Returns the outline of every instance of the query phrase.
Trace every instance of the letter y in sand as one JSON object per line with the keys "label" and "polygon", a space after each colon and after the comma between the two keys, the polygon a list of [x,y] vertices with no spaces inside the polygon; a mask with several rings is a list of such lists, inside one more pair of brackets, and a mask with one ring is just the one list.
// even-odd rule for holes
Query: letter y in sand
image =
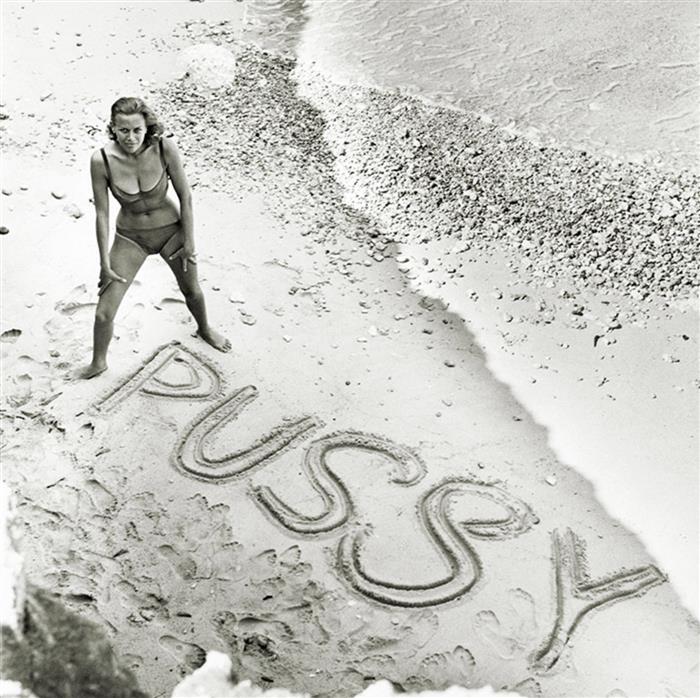
{"label": "letter y in sand", "polygon": [[586,569],[584,541],[567,528],[565,535],[556,530],[552,534],[552,556],[555,573],[556,597],[556,616],[551,634],[540,650],[533,657],[533,668],[541,672],[546,672],[554,666],[582,619],[590,612],[608,604],[645,593],[651,587],[666,581],[666,577],[654,566],[649,565],[628,571],[619,571],[594,581],[590,579]]}

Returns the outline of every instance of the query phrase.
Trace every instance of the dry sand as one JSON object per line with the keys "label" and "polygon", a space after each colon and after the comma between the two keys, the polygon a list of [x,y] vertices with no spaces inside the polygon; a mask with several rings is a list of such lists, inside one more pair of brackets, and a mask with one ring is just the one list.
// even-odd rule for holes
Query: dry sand
{"label": "dry sand", "polygon": [[[317,108],[295,96],[291,64],[251,49],[239,50],[235,3],[175,3],[166,15],[148,4],[99,7],[63,5],[7,3],[3,10],[14,63],[6,63],[3,143],[3,290],[3,476],[18,495],[17,518],[28,581],[52,593],[83,622],[94,621],[147,696],[165,696],[215,648],[230,655],[237,678],[319,695],[352,695],[380,677],[411,690],[488,684],[532,696],[621,695],[697,695],[697,622],[683,606],[663,569],[631,531],[602,509],[588,480],[556,458],[545,429],[488,367],[483,349],[462,318],[413,288],[395,260],[402,253],[363,212],[347,205]],[[234,342],[232,355],[220,355],[192,337],[192,324],[166,267],[152,260],[145,266],[119,313],[108,373],[90,382],[73,382],[70,371],[88,358],[97,269],[86,167],[90,151],[102,142],[100,120],[114,95],[137,91],[156,103],[185,153],[194,189],[200,271],[212,316]],[[236,48],[239,68],[234,86],[216,90],[178,76],[174,58],[180,48],[206,40]],[[95,32],[109,15],[114,38]],[[28,681],[27,668],[7,677]],[[38,698],[54,690],[34,684]],[[33,37],[31,54],[17,47]]]}

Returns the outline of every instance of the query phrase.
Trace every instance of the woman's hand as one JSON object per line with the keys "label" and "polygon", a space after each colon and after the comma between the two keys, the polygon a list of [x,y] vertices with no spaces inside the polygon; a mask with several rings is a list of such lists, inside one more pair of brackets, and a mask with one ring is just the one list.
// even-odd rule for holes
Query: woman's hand
{"label": "woman's hand", "polygon": [[101,266],[100,279],[98,283],[98,295],[101,295],[107,288],[111,282],[115,281],[123,283],[128,282],[108,266]]}
{"label": "woman's hand", "polygon": [[180,258],[182,260],[183,270],[185,273],[187,272],[188,264],[197,265],[197,255],[192,245],[185,243],[176,252],[169,256],[169,260]]}

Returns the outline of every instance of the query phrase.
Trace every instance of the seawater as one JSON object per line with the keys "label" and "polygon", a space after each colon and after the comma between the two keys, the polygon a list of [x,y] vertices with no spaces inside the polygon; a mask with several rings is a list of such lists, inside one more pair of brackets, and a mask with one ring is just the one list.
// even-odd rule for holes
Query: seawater
{"label": "seawater", "polygon": [[337,81],[391,89],[486,116],[548,142],[635,159],[651,159],[670,166],[697,167],[700,132],[698,38],[700,7],[697,3],[678,1],[596,0],[515,2],[458,0],[403,0],[399,2],[371,0],[310,0],[304,5],[303,22],[296,52],[300,63],[312,66]]}

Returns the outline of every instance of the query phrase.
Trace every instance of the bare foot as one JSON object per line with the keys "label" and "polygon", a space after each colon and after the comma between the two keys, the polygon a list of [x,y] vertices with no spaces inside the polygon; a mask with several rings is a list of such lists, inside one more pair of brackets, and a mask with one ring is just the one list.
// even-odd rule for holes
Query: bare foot
{"label": "bare foot", "polygon": [[98,364],[92,363],[90,365],[81,370],[77,371],[77,378],[84,379],[90,379],[95,377],[107,370],[107,363]]}
{"label": "bare foot", "polygon": [[216,349],[222,352],[229,352],[232,347],[230,341],[225,337],[209,327],[206,331],[200,330],[196,334],[206,342]]}

